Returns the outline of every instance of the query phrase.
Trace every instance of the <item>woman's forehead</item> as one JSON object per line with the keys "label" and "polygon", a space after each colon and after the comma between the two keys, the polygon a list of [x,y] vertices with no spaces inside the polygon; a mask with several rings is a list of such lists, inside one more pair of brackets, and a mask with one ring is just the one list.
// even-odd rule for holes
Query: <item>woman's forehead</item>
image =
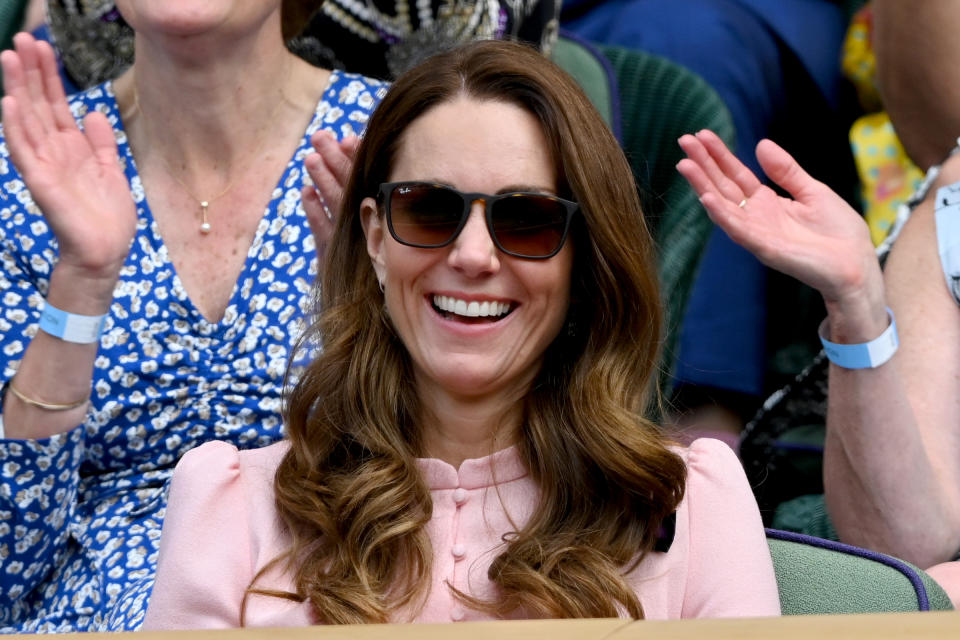
{"label": "woman's forehead", "polygon": [[464,97],[437,105],[412,122],[399,140],[389,172],[388,180],[431,180],[445,183],[463,190],[495,192],[505,184],[537,185],[546,190],[556,189],[557,175],[548,141],[537,118],[527,111],[509,102],[478,100]]}

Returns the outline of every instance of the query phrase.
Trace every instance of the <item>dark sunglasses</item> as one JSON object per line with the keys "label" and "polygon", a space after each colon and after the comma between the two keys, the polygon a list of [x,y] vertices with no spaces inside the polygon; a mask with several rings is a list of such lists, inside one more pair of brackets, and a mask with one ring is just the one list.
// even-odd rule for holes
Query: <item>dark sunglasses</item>
{"label": "dark sunglasses", "polygon": [[445,185],[421,182],[394,182],[380,184],[378,203],[384,207],[389,231],[396,241],[407,246],[422,248],[442,248],[453,242],[465,226],[473,202],[481,199],[484,203],[487,228],[496,247],[504,253],[519,258],[546,259],[556,255],[564,244],[573,214],[580,208],[577,203],[546,194],[517,192],[492,195],[480,193],[464,193]]}

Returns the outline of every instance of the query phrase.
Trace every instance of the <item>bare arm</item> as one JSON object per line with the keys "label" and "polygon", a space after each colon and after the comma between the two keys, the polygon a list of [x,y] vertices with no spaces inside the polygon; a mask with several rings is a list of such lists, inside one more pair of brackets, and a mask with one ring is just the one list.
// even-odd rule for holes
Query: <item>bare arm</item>
{"label": "bare arm", "polygon": [[[952,558],[960,548],[960,403],[957,393],[960,373],[960,311],[947,290],[938,256],[934,216],[934,196],[938,187],[960,180],[960,165],[956,157],[948,159],[927,200],[916,210],[894,246],[884,273],[886,297],[896,315],[902,346],[890,362],[874,370],[850,371],[831,365],[825,468],[826,497],[829,511],[843,540],[890,553],[925,567]],[[887,109],[908,154],[924,169],[941,161],[960,134],[960,88],[952,81],[952,63],[960,57],[960,12],[954,0],[926,0],[917,4],[891,0],[872,1],[879,86]],[[855,329],[860,321],[853,315],[839,319]]]}
{"label": "bare arm", "polygon": [[942,160],[960,133],[960,85],[954,81],[956,60],[960,60],[960,7],[955,0],[924,0],[920,2],[905,2],[901,0],[872,0],[874,26],[873,45],[877,60],[878,85],[886,108],[909,155],[921,168],[926,169]]}
{"label": "bare arm", "polygon": [[893,248],[884,272],[888,303],[895,312],[902,346],[890,362],[874,370],[850,371],[831,365],[829,388],[828,431],[825,455],[825,484],[828,509],[843,540],[889,553],[924,567],[951,559],[960,549],[960,397],[957,392],[960,379],[960,308],[948,292],[938,255],[934,215],[935,188],[960,180],[960,163],[955,156],[944,165],[943,173],[929,196],[912,215]]}
{"label": "bare arm", "polygon": [[[14,39],[16,50],[4,52],[1,58],[8,95],[2,99],[4,132],[11,157],[59,243],[59,261],[51,275],[47,302],[69,313],[93,316],[106,314],[112,300],[113,290],[136,227],[136,213],[127,182],[119,165],[113,131],[104,114],[90,113],[84,120],[85,130],[80,132],[66,102],[50,46],[21,33]],[[97,344],[72,344],[39,331],[26,350],[14,380],[15,388],[27,397],[49,404],[69,405],[89,396]],[[8,438],[42,438],[69,430],[81,422],[87,409],[83,406],[65,411],[49,411],[25,402],[7,390],[4,400],[4,427]]]}
{"label": "bare arm", "polygon": [[[878,337],[888,325],[885,308],[888,303],[896,314],[902,347],[891,360],[875,369],[848,370],[831,364],[825,468],[827,506],[843,540],[883,551],[925,566],[951,558],[960,545],[960,404],[955,395],[960,365],[960,315],[944,284],[936,247],[931,200],[904,231],[883,275],[880,271],[864,221],[826,186],[812,179],[786,153],[768,141],[758,144],[758,159],[772,180],[786,189],[794,198],[781,198],[763,185],[725,149],[716,137],[708,132],[680,139],[688,157],[677,167],[697,190],[712,219],[734,239],[769,265],[821,291],[828,312],[830,340],[840,343],[862,343]],[[945,166],[944,179],[960,179],[960,162]]]}

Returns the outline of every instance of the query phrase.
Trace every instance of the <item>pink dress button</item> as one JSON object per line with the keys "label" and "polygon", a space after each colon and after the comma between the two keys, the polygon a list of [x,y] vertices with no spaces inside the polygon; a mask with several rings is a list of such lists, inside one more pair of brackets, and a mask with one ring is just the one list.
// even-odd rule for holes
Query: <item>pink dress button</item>
{"label": "pink dress button", "polygon": [[458,488],[454,490],[452,497],[454,501],[458,506],[461,505],[467,501],[468,495],[467,491],[462,488]]}
{"label": "pink dress button", "polygon": [[463,620],[465,616],[465,610],[461,607],[457,606],[452,609],[450,614],[452,621],[459,621]]}
{"label": "pink dress button", "polygon": [[464,544],[454,544],[451,549],[452,554],[455,559],[459,561],[465,556],[466,550]]}

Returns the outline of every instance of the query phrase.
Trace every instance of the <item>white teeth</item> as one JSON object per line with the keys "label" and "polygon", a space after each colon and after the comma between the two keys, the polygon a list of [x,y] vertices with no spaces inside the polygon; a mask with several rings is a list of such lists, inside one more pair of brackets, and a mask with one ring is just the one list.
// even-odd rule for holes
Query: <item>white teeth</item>
{"label": "white teeth", "polygon": [[510,309],[510,304],[505,302],[489,301],[480,302],[474,301],[468,302],[448,296],[435,295],[433,299],[434,305],[440,310],[445,312],[467,317],[493,317],[506,315]]}

